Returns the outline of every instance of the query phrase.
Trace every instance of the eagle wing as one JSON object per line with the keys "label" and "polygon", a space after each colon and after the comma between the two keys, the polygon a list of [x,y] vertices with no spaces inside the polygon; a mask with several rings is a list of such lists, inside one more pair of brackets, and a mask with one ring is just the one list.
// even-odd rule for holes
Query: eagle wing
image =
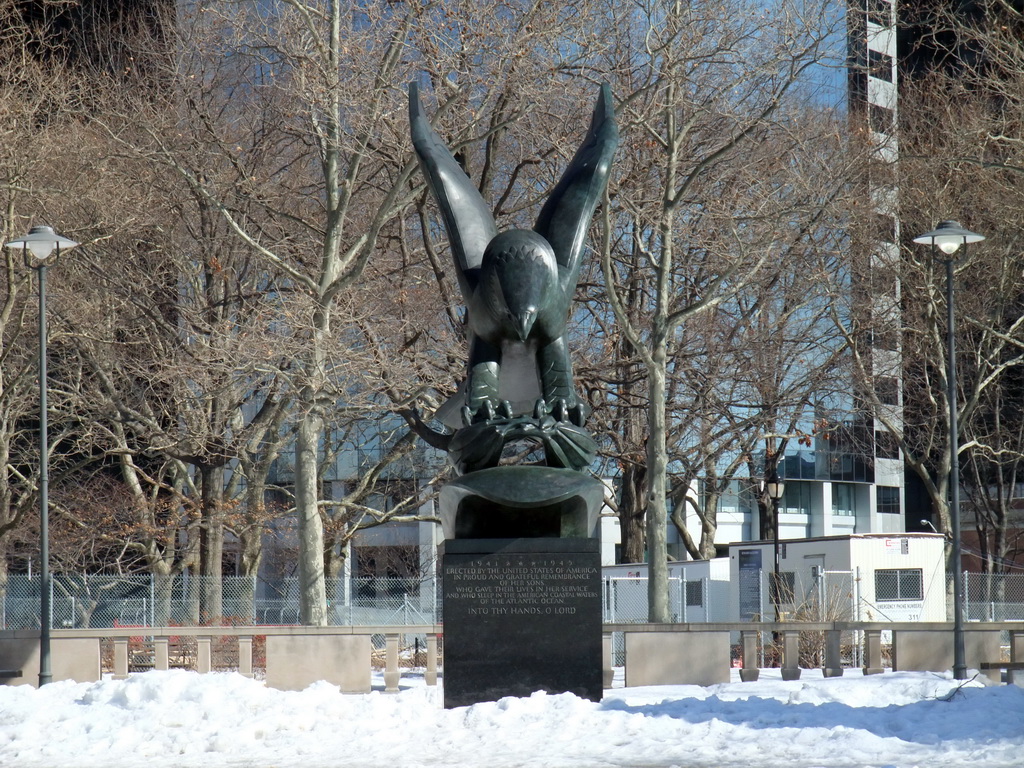
{"label": "eagle wing", "polygon": [[604,192],[610,173],[611,164],[618,142],[618,131],[615,120],[610,86],[606,82],[601,89],[585,139],[543,207],[534,229],[551,243],[567,287],[576,285],[584,242],[595,209]]}
{"label": "eagle wing", "polygon": [[458,272],[458,279],[464,298],[468,301],[475,287],[484,250],[497,231],[492,212],[476,188],[432,127],[424,113],[419,97],[417,83],[409,83],[409,115],[412,141],[420,161],[421,167],[442,214]]}

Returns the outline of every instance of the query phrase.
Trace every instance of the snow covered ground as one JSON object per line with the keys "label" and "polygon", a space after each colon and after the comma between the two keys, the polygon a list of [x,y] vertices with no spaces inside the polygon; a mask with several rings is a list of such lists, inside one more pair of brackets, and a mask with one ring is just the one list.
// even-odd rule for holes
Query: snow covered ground
{"label": "snow covered ground", "polygon": [[323,682],[300,692],[280,692],[232,673],[201,675],[185,671],[151,672],[92,684],[54,683],[38,691],[29,686],[0,686],[0,766],[7,768],[128,768],[231,767],[274,768],[415,768],[419,766],[465,768],[612,768],[653,766],[775,768],[888,766],[1005,767],[1024,765],[1024,688],[987,684],[981,677],[963,686],[946,674],[895,673],[866,677],[850,670],[844,678],[823,679],[819,672],[805,670],[801,681],[783,683],[776,670],[764,670],[758,683],[611,689],[600,704],[567,695],[537,695],[446,711],[441,706],[440,690],[423,685],[421,676],[408,675],[399,694],[345,695]]}

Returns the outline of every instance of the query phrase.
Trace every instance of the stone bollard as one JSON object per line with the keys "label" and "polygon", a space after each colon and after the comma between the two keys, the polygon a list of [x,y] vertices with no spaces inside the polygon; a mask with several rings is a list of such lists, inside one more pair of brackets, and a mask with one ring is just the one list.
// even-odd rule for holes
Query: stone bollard
{"label": "stone bollard", "polygon": [[799,664],[799,641],[800,635],[798,630],[786,630],[781,632],[783,649],[783,662],[781,671],[783,680],[788,681],[799,680],[801,675],[801,670]]}
{"label": "stone bollard", "polygon": [[427,655],[425,673],[425,684],[429,686],[436,686],[438,675],[438,667],[437,663],[438,657],[438,639],[436,634],[427,634],[426,639]]}
{"label": "stone bollard", "polygon": [[823,676],[827,678],[832,677],[842,677],[843,671],[841,656],[841,632],[837,630],[829,630],[825,632],[825,664],[823,670]]}
{"label": "stone bollard", "polygon": [[[1024,662],[1024,632],[1018,631],[1010,631],[1010,659],[1011,663],[1017,663]],[[1007,671],[1007,683],[1024,686],[1024,672],[1011,669]]]}
{"label": "stone bollard", "polygon": [[757,645],[759,632],[755,631],[741,631],[741,654],[742,666],[740,670],[740,679],[744,682],[750,682],[757,681],[759,677],[759,669],[757,659]]}
{"label": "stone bollard", "polygon": [[196,640],[197,646],[197,671],[201,674],[206,674],[210,672],[212,668],[212,636],[197,636]]}
{"label": "stone bollard", "polygon": [[864,656],[865,664],[863,671],[863,675],[880,674],[884,671],[882,666],[881,647],[881,630],[864,630]]}
{"label": "stone bollard", "polygon": [[388,634],[386,637],[386,665],[384,674],[385,688],[385,692],[399,692],[399,687],[400,674],[398,666],[399,646],[399,635],[395,634]]}
{"label": "stone bollard", "polygon": [[113,645],[114,653],[113,676],[113,680],[126,679],[128,676],[128,654],[129,638],[125,637],[114,638]]}
{"label": "stone bollard", "polygon": [[602,637],[602,680],[604,689],[608,689],[612,688],[614,676],[613,662],[612,658],[613,650],[613,637],[612,633],[604,633]]}
{"label": "stone bollard", "polygon": [[238,636],[238,642],[239,664],[239,672],[243,677],[253,678],[252,650],[253,646],[253,636]]}
{"label": "stone bollard", "polygon": [[154,638],[154,669],[160,671],[165,671],[169,669],[169,638],[165,636]]}

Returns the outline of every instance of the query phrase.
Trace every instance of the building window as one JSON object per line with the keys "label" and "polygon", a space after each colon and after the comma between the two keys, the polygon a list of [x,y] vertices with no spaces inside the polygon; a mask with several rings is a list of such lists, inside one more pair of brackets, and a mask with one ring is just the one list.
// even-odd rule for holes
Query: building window
{"label": "building window", "polygon": [[875,597],[877,601],[912,600],[923,600],[923,569],[881,569],[875,571]]}
{"label": "building window", "polygon": [[875,132],[885,134],[892,134],[895,129],[895,114],[893,110],[873,103],[868,105],[868,113],[869,125]]}
{"label": "building window", "polygon": [[869,74],[873,77],[890,82],[892,82],[893,62],[892,57],[876,50],[868,49],[868,62]]}
{"label": "building window", "polygon": [[869,331],[870,335],[870,343],[877,349],[889,351],[899,351],[900,331],[894,327],[880,326]]}
{"label": "building window", "polygon": [[780,476],[786,480],[816,480],[816,458],[814,451],[801,450],[794,453],[787,453],[783,458],[778,470]]}
{"label": "building window", "polygon": [[[717,512],[721,516],[741,513],[741,489],[739,481],[730,481],[725,488],[721,490],[717,498]],[[699,502],[704,510],[709,509],[710,500],[712,496],[710,483],[701,479],[698,483],[699,495]]]}
{"label": "building window", "polygon": [[901,511],[900,498],[900,490],[898,487],[876,486],[876,505],[878,514],[899,514]]}
{"label": "building window", "polygon": [[868,91],[867,86],[868,78],[866,72],[859,68],[854,59],[851,63],[848,69],[848,91],[852,109],[858,110],[858,117],[862,114],[859,110],[863,109],[863,105],[866,103]]}
{"label": "building window", "polygon": [[828,450],[822,453],[828,462],[818,478],[835,482],[874,482],[874,465],[871,455],[871,444],[872,434],[870,426],[859,423],[844,423],[830,430],[827,440]]}
{"label": "building window", "polygon": [[783,497],[779,503],[779,510],[781,513],[811,515],[811,483],[790,481],[786,479]]}
{"label": "building window", "polygon": [[370,579],[374,578],[397,579],[417,579],[420,571],[419,548],[414,545],[392,545],[390,546],[357,546],[353,548],[355,561],[354,575],[358,578]]}
{"label": "building window", "polygon": [[895,243],[897,234],[896,222],[896,218],[891,214],[876,212],[872,214],[872,223],[875,229],[874,234],[875,239],[887,243]]}
{"label": "building window", "polygon": [[882,27],[890,27],[893,23],[893,19],[892,4],[891,0],[866,0],[866,6],[868,21]]}
{"label": "building window", "polygon": [[835,516],[851,516],[855,515],[855,496],[856,486],[852,484],[834,483],[832,486],[832,514]]}
{"label": "building window", "polygon": [[881,376],[876,378],[875,383],[875,392],[880,402],[886,405],[899,405],[899,380],[895,378],[886,376]]}
{"label": "building window", "polygon": [[898,443],[895,436],[891,432],[879,430],[875,432],[875,453],[876,457],[886,459],[900,459],[900,451]]}

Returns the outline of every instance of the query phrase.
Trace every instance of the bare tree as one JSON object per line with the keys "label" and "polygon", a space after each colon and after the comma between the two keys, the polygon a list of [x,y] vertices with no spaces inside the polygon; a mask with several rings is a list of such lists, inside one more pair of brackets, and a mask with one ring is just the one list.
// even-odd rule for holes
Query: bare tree
{"label": "bare tree", "polygon": [[[728,3],[699,7],[675,1],[637,10],[615,38],[613,65],[624,85],[618,86],[622,132],[633,137],[614,198],[625,215],[617,221],[607,216],[603,262],[608,295],[620,328],[642,360],[647,378],[647,544],[650,555],[649,606],[651,621],[668,620],[666,543],[670,465],[671,379],[674,352],[690,320],[736,297],[774,258],[773,251],[799,241],[804,222],[781,215],[786,204],[778,196],[785,172],[801,167],[800,143],[791,129],[801,81],[810,68],[823,62],[834,32],[826,5],[778,3],[771,14],[737,15]],[[648,271],[644,316],[639,322],[630,312],[619,289],[626,275],[638,268]],[[769,182],[754,170],[765,157],[757,149],[771,143],[777,159],[792,158],[790,164],[768,165],[783,174]],[[626,255],[641,257],[638,264],[627,260]]]}
{"label": "bare tree", "polygon": [[[0,7],[0,143],[0,234],[5,242],[23,235],[31,223],[53,223],[79,240],[77,227],[80,223],[68,203],[89,188],[83,173],[94,156],[83,143],[79,157],[69,157],[65,149],[82,141],[80,112],[88,81],[64,63],[66,51],[28,24],[17,3],[1,2]],[[38,437],[39,409],[38,308],[34,275],[18,251],[3,249],[0,277],[0,589],[7,583],[8,543],[35,510],[41,456]],[[65,365],[54,364],[54,377],[67,377],[67,387],[54,389],[50,405],[49,449],[52,479],[56,484],[74,461],[77,442],[83,438],[83,422],[61,419],[66,393],[78,386],[71,379],[77,372],[74,358],[69,356]],[[51,285],[50,341],[57,356],[65,332],[60,320],[61,298]],[[73,457],[68,463],[62,459],[65,452]]]}
{"label": "bare tree", "polygon": [[[298,521],[304,623],[325,621],[323,504],[320,481],[325,437],[346,410],[355,379],[366,380],[367,368],[360,368],[349,331],[360,314],[345,302],[372,255],[397,234],[400,218],[421,190],[409,183],[415,166],[408,150],[404,84],[423,71],[437,85],[443,113],[496,142],[521,109],[488,80],[526,90],[524,78],[541,70],[533,48],[566,58],[559,39],[541,26],[559,15],[552,9],[529,7],[510,14],[489,6],[449,8],[415,3],[347,9],[338,4],[284,0],[267,13],[258,7],[213,5],[182,21],[181,52],[165,104],[134,110],[130,120],[108,122],[111,133],[136,152],[170,168],[187,181],[194,195],[223,219],[233,236],[259,257],[286,299],[294,358],[287,371],[295,424],[294,500]],[[483,173],[494,176],[504,173],[486,153]],[[137,138],[140,112],[148,141]],[[448,35],[449,28],[466,31],[461,40]]]}
{"label": "bare tree", "polygon": [[1018,510],[1019,487],[1024,466],[1024,421],[1021,417],[1019,397],[1019,370],[1007,376],[1007,381],[985,393],[978,417],[964,426],[966,442],[972,446],[964,461],[965,506],[972,514],[979,558],[984,572],[991,574],[1008,572],[1022,551],[1022,535],[1019,527]]}
{"label": "bare tree", "polygon": [[[860,285],[874,296],[891,296],[899,305],[902,328],[893,328],[890,317],[868,318],[850,309],[844,312],[849,341],[865,405],[897,442],[909,467],[920,479],[941,532],[951,530],[949,414],[952,407],[957,416],[963,480],[975,484],[972,494],[994,493],[1013,473],[1020,447],[1005,426],[1010,412],[1005,394],[1014,391],[1022,362],[1024,314],[1019,298],[1020,252],[1014,245],[1024,212],[1018,202],[1024,177],[1019,130],[1024,112],[1022,27],[1019,3],[984,2],[953,10],[945,4],[924,4],[914,9],[928,21],[917,41],[922,48],[908,53],[909,75],[901,90],[900,153],[898,185],[903,246],[897,268],[864,261],[858,265]],[[987,240],[955,256],[954,269],[957,374],[955,403],[948,401],[945,261],[909,240],[932,227],[940,220],[952,218],[987,236]],[[880,368],[873,347],[899,350],[899,369]],[[960,569],[947,546],[947,571]],[[887,392],[887,384],[902,381],[902,393]]]}

